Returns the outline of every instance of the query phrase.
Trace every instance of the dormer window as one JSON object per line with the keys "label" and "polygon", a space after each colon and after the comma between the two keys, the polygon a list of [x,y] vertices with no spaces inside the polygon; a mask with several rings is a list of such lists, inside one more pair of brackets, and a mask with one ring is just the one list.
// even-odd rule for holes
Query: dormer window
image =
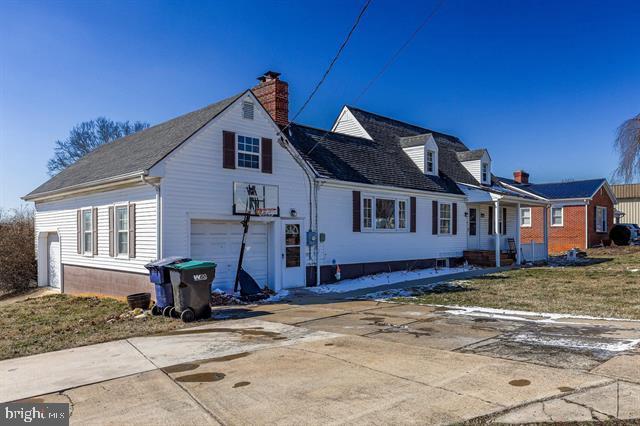
{"label": "dormer window", "polygon": [[426,165],[426,173],[430,173],[430,174],[434,173],[434,161],[435,155],[434,151],[430,150],[426,150],[426,157],[425,161]]}
{"label": "dormer window", "polygon": [[482,176],[481,174],[482,183],[488,183],[489,179],[488,180],[489,171],[489,167],[488,163],[482,163]]}

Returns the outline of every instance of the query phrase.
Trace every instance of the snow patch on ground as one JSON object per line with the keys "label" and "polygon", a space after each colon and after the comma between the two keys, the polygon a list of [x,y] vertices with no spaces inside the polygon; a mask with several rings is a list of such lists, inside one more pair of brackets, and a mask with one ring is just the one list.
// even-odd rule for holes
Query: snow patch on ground
{"label": "snow patch on ground", "polygon": [[547,336],[530,333],[523,333],[511,337],[514,341],[523,343],[540,345],[545,346],[562,347],[575,349],[594,350],[600,350],[614,352],[624,352],[635,348],[640,343],[640,339],[632,340],[621,340],[609,342],[595,341],[591,341],[583,339],[575,339],[564,337]]}
{"label": "snow patch on ground", "polygon": [[284,289],[282,290],[281,290],[277,293],[262,301],[263,302],[278,302],[285,298],[289,297],[289,291]]}
{"label": "snow patch on ground", "polygon": [[[440,276],[444,277],[448,275],[464,272],[474,269],[473,267],[460,267],[456,268],[427,269],[408,271],[401,271],[365,276],[354,279],[340,281],[335,284],[323,285],[309,288],[308,291],[318,294],[335,293],[343,293],[363,289],[415,280],[435,277]],[[396,297],[406,297],[404,296],[393,296]]]}
{"label": "snow patch on ground", "polygon": [[634,322],[640,322],[640,320],[624,319],[618,318],[587,316],[589,315],[578,315],[557,313],[534,312],[514,310],[477,307],[454,306],[440,305],[430,305],[449,309],[445,312],[454,315],[466,315],[520,321],[547,322],[552,323],[562,319],[595,320]]}

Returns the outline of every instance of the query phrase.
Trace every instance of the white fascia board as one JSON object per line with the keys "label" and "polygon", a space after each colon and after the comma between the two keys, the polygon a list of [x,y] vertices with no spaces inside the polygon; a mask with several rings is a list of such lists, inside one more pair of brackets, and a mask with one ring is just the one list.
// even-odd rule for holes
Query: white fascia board
{"label": "white fascia board", "polygon": [[501,185],[505,187],[510,190],[524,194],[540,200],[544,200],[548,201],[547,199],[538,195],[525,190],[508,184],[502,181],[498,181],[500,185]]}
{"label": "white fascia board", "polygon": [[445,198],[457,200],[467,200],[467,196],[448,193],[415,190],[406,188],[378,185],[367,184],[343,181],[323,178],[318,178],[317,181],[323,186],[347,189],[356,190],[361,190],[378,191],[394,193],[401,193],[406,195],[427,196],[432,196],[441,198]]}

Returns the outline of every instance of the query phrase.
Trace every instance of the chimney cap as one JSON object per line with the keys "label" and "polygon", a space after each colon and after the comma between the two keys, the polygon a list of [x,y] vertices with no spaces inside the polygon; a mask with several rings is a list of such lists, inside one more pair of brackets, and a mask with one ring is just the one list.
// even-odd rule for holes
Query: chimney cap
{"label": "chimney cap", "polygon": [[258,77],[257,80],[263,82],[271,80],[277,80],[281,74],[281,73],[274,71],[270,70],[266,72],[263,75]]}

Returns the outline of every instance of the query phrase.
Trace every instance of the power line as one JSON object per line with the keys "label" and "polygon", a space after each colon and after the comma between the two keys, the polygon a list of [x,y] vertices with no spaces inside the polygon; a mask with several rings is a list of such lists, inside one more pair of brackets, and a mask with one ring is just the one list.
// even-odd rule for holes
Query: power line
{"label": "power line", "polygon": [[367,0],[360,12],[346,37],[340,46],[337,52],[322,77],[316,85],[303,104],[286,126],[282,130],[282,132],[288,128],[291,123],[295,121],[318,91],[320,87],[324,82],[351,38],[362,18],[372,1],[373,0]]}
{"label": "power line", "polygon": [[[419,25],[404,43],[394,53],[381,69],[367,84],[359,95],[353,100],[352,104],[356,104],[364,95],[397,59],[418,34],[438,12],[446,0],[439,0],[432,10]],[[317,146],[323,142],[328,134],[332,131],[328,130],[319,141],[315,143],[311,149],[307,153],[308,156]]]}

